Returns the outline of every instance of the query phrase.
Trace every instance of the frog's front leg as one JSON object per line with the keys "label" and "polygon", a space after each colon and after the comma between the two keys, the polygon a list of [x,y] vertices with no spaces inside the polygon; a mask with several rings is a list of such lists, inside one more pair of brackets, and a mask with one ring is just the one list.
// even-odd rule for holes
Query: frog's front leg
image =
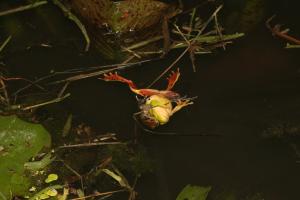
{"label": "frog's front leg", "polygon": [[176,105],[172,110],[172,115],[183,108],[184,107],[189,106],[187,105],[191,105],[194,103],[190,100],[178,100],[176,101]]}

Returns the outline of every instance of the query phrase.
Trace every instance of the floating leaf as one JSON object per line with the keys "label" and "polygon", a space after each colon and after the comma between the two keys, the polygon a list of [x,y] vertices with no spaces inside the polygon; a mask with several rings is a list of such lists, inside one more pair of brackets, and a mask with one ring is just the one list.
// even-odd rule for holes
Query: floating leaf
{"label": "floating leaf", "polygon": [[48,199],[50,196],[44,193],[40,195],[38,199]]}
{"label": "floating leaf", "polygon": [[211,189],[211,187],[207,187],[195,186],[187,185],[180,193],[177,197],[176,200],[206,200],[207,197],[209,192]]}
{"label": "floating leaf", "polygon": [[[25,169],[38,172],[41,174],[45,173],[44,172],[44,171],[40,169],[43,169],[53,161],[56,157],[50,157],[53,155],[50,153],[46,154],[40,161],[26,162],[24,165]],[[40,170],[42,171],[37,171]]]}
{"label": "floating leaf", "polygon": [[54,186],[50,186],[43,189],[31,197],[29,200],[36,200],[45,199],[49,198],[53,196],[55,196],[59,193],[55,190],[57,189],[61,189],[64,187],[60,185],[52,185]]}
{"label": "floating leaf", "polygon": [[39,124],[35,124],[26,122],[20,119],[16,116],[0,116],[0,144],[4,149],[0,154],[0,196],[5,197],[9,200],[11,196],[19,195],[23,195],[27,193],[30,186],[30,182],[29,178],[25,176],[24,171],[24,163],[28,161],[32,157],[36,156],[39,152],[44,146],[50,146],[51,140],[49,133]]}
{"label": "floating leaf", "polygon": [[46,180],[45,179],[45,183],[49,183],[57,180],[58,179],[58,175],[56,174],[49,174]]}
{"label": "floating leaf", "polygon": [[46,194],[49,196],[53,196],[51,197],[56,196],[57,196],[58,193],[56,189],[52,188],[50,189],[47,191],[46,190]]}

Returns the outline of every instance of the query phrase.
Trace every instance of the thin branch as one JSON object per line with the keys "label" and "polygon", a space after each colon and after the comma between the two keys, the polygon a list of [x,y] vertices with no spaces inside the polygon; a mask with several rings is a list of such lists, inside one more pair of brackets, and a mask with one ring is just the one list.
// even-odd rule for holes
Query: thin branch
{"label": "thin branch", "polygon": [[48,3],[48,1],[38,1],[36,2],[35,2],[31,4],[23,6],[21,6],[17,8],[12,9],[0,12],[0,17],[3,16],[19,12],[27,10],[38,7],[39,6],[41,6]]}
{"label": "thin branch", "polygon": [[62,97],[70,82],[66,82],[61,90],[58,95],[58,98],[61,98]]}
{"label": "thin branch", "polygon": [[225,50],[225,46],[226,46],[224,42],[223,41],[223,35],[219,26],[217,15],[214,16],[215,25],[217,32],[220,38],[220,40],[222,44],[223,49]]}
{"label": "thin branch", "polygon": [[220,5],[209,18],[203,25],[201,29],[200,29],[198,33],[195,37],[194,40],[198,38],[206,28],[208,25],[214,18],[221,9],[222,9],[223,5]]}
{"label": "thin branch", "polygon": [[[6,87],[6,85],[2,78],[0,76],[0,82],[1,88],[0,89],[4,90],[3,91],[4,99],[5,99],[5,103],[9,106],[10,105],[10,101]],[[1,100],[3,98],[2,96]]]}
{"label": "thin branch", "polygon": [[11,36],[7,37],[7,38],[0,47],[0,53],[2,51],[9,42],[11,40],[12,36]]}
{"label": "thin branch", "polygon": [[185,54],[188,50],[189,52],[189,48],[190,47],[186,48],[172,64],[168,67],[154,80],[147,88],[150,88],[151,87],[163,76],[179,61]]}
{"label": "thin branch", "polygon": [[56,103],[57,103],[64,100],[65,99],[70,96],[70,93],[67,94],[61,97],[56,98],[52,100],[38,104],[33,105],[21,108],[24,111],[40,107],[51,104]]}
{"label": "thin branch", "polygon": [[[99,69],[106,69],[111,68],[115,69],[116,65],[121,66],[128,67],[140,64],[151,61],[153,61],[149,59],[147,60],[137,62],[129,63],[113,64],[100,66],[80,68],[76,68],[64,71],[56,72],[53,73],[49,75],[47,75],[36,80],[31,82],[31,84],[29,84],[19,89],[15,92],[14,91],[13,96],[15,96],[19,93],[29,88],[34,85],[38,87],[37,83],[41,82],[47,79],[52,78],[59,75],[73,74],[87,72],[87,71],[91,71]],[[72,81],[67,79],[65,80],[54,82],[55,83],[65,82]],[[81,74],[73,76],[74,78],[78,76],[80,77],[83,74]],[[90,76],[86,77],[87,78]]]}
{"label": "thin branch", "polygon": [[126,62],[129,62],[132,58],[133,60],[134,56],[130,57],[127,60],[120,64],[111,65],[110,68],[111,69],[101,70],[99,71],[82,74],[77,75],[67,78],[63,80],[56,81],[49,84],[56,84],[60,83],[76,81],[79,80],[93,77],[102,75],[106,73],[111,72],[116,70],[120,70],[128,68],[136,65],[140,65],[140,64],[155,60],[159,59],[160,58],[144,60],[139,62],[132,63],[126,64]]}
{"label": "thin branch", "polygon": [[66,16],[68,18],[76,24],[82,33],[86,41],[85,51],[88,51],[90,46],[90,39],[87,32],[85,27],[81,22],[75,15],[71,13],[71,11],[64,6],[60,1],[61,0],[53,0],[53,3],[59,7],[63,12]]}
{"label": "thin branch", "polygon": [[193,23],[195,18],[196,10],[198,9],[194,8],[192,11],[189,25],[188,37],[189,39],[191,35],[190,35],[193,29],[193,24],[195,23]]}
{"label": "thin branch", "polygon": [[118,142],[95,142],[97,143],[93,142],[95,143],[84,143],[80,144],[66,145],[57,147],[60,149],[67,148],[74,148],[89,147],[95,146],[110,145],[124,144],[126,143]]}
{"label": "thin branch", "polygon": [[142,57],[132,50],[125,47],[122,47],[123,52],[124,51],[128,51],[127,52],[132,54],[136,57],[140,59],[142,58]]}
{"label": "thin branch", "polygon": [[64,160],[60,159],[57,161],[60,161],[64,164],[67,169],[68,169],[73,173],[80,179],[81,185],[81,189],[84,190],[83,178],[82,177],[79,173],[70,166],[67,164],[66,164]]}
{"label": "thin branch", "polygon": [[166,16],[163,17],[162,28],[162,34],[164,39],[163,44],[163,50],[164,54],[167,54],[169,52],[170,48],[170,43],[171,45],[170,39],[170,35],[168,21],[169,18]]}
{"label": "thin branch", "polygon": [[127,191],[123,189],[119,190],[118,190],[107,192],[98,193],[82,197],[81,197],[70,199],[68,200],[81,200],[89,198],[103,196],[110,195],[112,194]]}
{"label": "thin branch", "polygon": [[266,26],[272,33],[274,35],[286,40],[295,44],[300,45],[300,40],[293,37],[289,35],[285,32],[280,30],[280,25],[278,25],[278,24],[273,27],[270,25],[270,23],[275,17],[275,15],[273,15],[273,16],[269,18],[266,22]]}
{"label": "thin branch", "polygon": [[133,45],[126,48],[126,50],[131,50],[135,49],[140,48],[149,44],[160,40],[163,39],[163,36],[158,36],[151,38],[148,40],[143,41],[139,43],[137,43]]}

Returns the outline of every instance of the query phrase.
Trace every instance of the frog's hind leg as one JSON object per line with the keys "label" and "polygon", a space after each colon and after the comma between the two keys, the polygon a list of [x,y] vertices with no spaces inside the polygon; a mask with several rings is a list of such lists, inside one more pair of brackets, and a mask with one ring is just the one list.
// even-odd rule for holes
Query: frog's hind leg
{"label": "frog's hind leg", "polygon": [[173,88],[177,81],[180,75],[179,69],[178,67],[176,72],[172,71],[168,78],[167,77],[168,83],[168,85],[166,90],[171,90]]}
{"label": "frog's hind leg", "polygon": [[124,83],[126,83],[132,91],[138,94],[138,90],[139,91],[136,86],[133,82],[133,81],[127,79],[117,74],[117,72],[114,73],[104,74],[104,78],[102,78],[103,80],[108,81],[116,81]]}

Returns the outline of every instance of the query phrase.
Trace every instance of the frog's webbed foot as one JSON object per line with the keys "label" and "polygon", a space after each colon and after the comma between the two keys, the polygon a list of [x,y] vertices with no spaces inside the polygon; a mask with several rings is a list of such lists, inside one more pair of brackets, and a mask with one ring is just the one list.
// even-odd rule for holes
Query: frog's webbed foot
{"label": "frog's webbed foot", "polygon": [[192,105],[193,103],[191,99],[183,99],[185,100],[180,99],[176,101],[176,103],[177,105],[173,108],[172,113],[173,114],[178,111],[182,109],[184,107],[189,106],[187,105]]}
{"label": "frog's webbed foot", "polygon": [[180,75],[179,69],[178,67],[176,72],[172,71],[170,75],[169,75],[167,79],[168,81],[168,85],[166,90],[171,90],[174,86],[178,79]]}
{"label": "frog's webbed foot", "polygon": [[118,74],[117,72],[113,73],[109,72],[111,73],[105,74],[104,73],[104,78],[103,76],[102,80],[109,81],[116,81],[124,83],[126,83],[130,88],[130,89],[134,90],[132,89],[137,89],[137,88],[133,82],[132,81],[125,78],[119,75]]}

